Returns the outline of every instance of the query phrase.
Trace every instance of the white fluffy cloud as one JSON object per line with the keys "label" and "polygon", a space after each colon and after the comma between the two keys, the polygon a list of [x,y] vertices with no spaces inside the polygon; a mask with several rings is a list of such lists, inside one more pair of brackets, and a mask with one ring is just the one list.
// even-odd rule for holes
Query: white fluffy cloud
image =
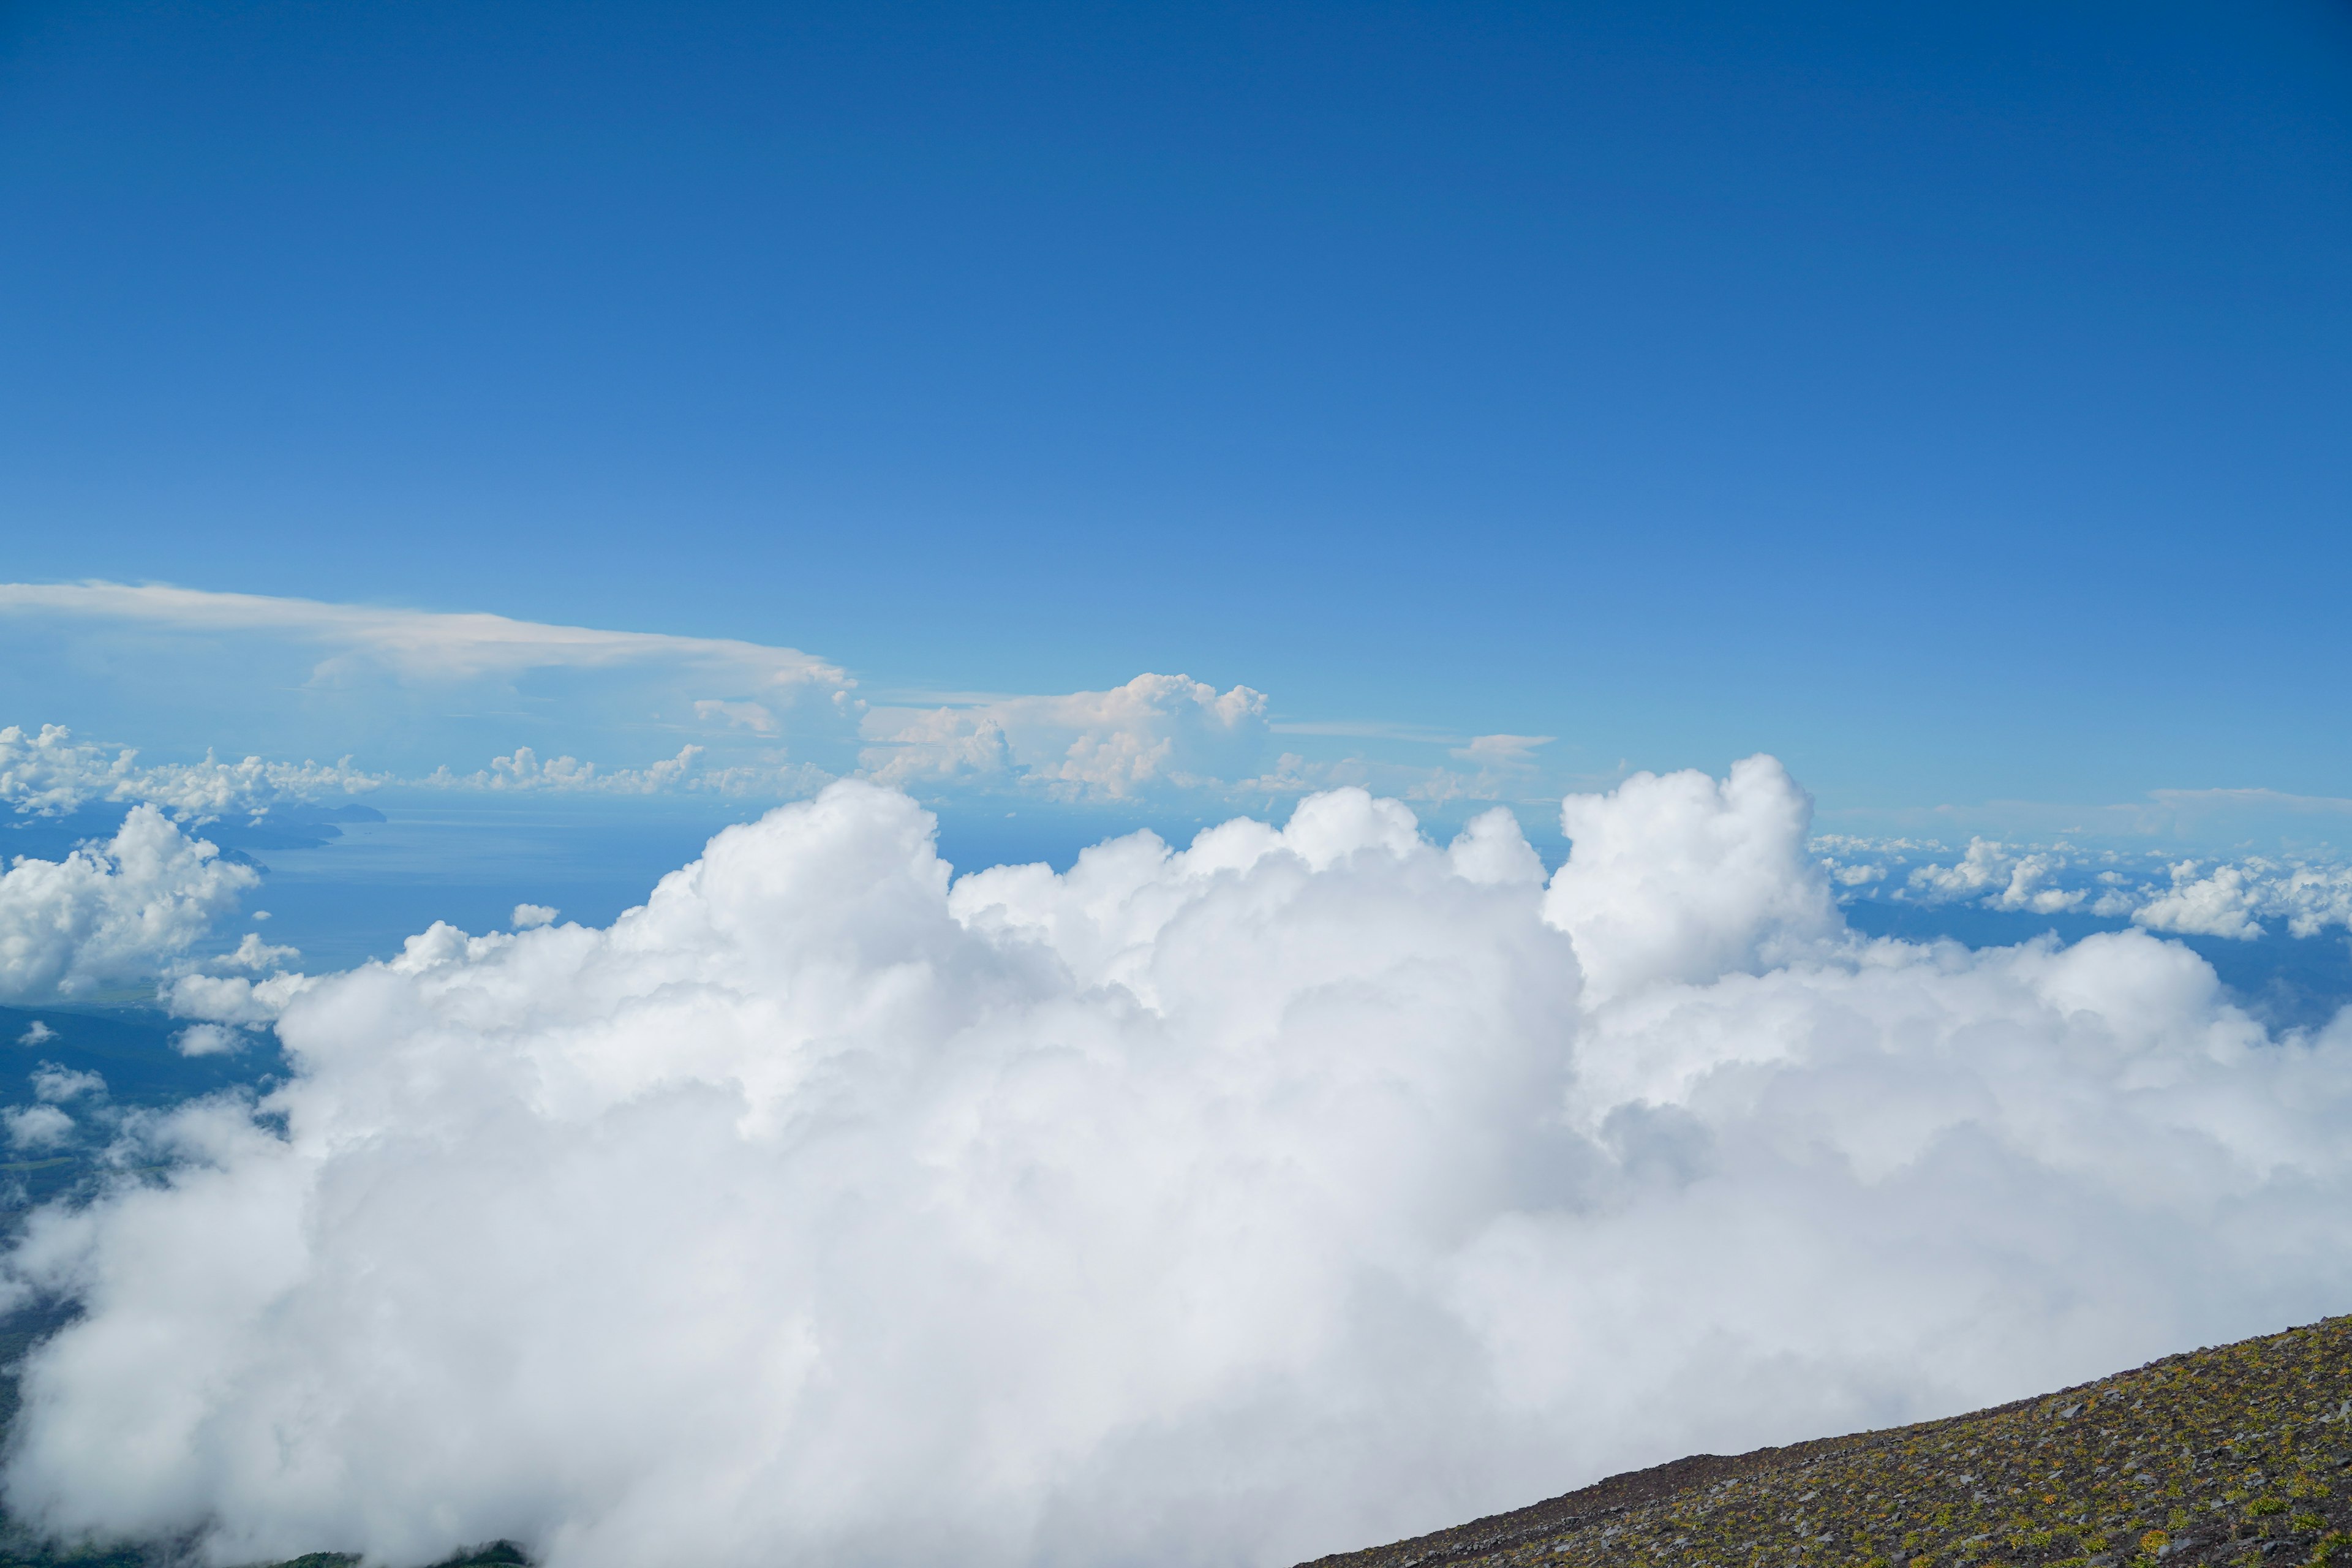
{"label": "white fluffy cloud", "polygon": [[1127,799],[1160,785],[1202,786],[1239,779],[1255,766],[1267,737],[1265,695],[1240,685],[1222,693],[1188,677],[1144,674],[1116,689],[1056,696],[1004,698],[936,709],[876,708],[864,716],[862,769],[880,782],[920,787],[960,783],[1027,787],[1064,800]]}
{"label": "white fluffy cloud", "polygon": [[54,815],[73,811],[91,802],[155,804],[184,818],[208,819],[236,813],[257,817],[280,803],[361,794],[379,787],[386,779],[353,768],[348,757],[334,764],[277,763],[252,756],[224,763],[208,752],[201,763],[138,766],[136,751],[75,741],[68,728],[46,724],[31,734],[17,725],[0,729],[0,804],[26,815]]}
{"label": "white fluffy cloud", "polygon": [[16,1288],[72,1296],[84,1312],[30,1359],[6,1496],[19,1515],[67,1531],[201,1533],[218,1563],[338,1547],[403,1563],[507,1535],[559,1568],[654,1563],[1284,1563],[1522,1502],[1626,1465],[1951,1411],[2342,1308],[2352,1293],[2352,1025],[2277,1039],[2236,1008],[2194,953],[2139,931],[1990,952],[1862,942],[1842,928],[1805,839],[1807,802],[1776,763],[1753,758],[1721,782],[1685,773],[1566,803],[1574,854],[1551,882],[1503,811],[1439,847],[1400,804],[1346,790],[1305,800],[1286,827],[1229,822],[1179,852],[1143,834],[1089,849],[1070,871],[1001,867],[950,884],[925,815],[902,795],[852,783],[726,833],[611,928],[423,933],[396,962],[303,984],[278,1025],[297,1076],[259,1107],[213,1100],[137,1128],[184,1162],[167,1176],[38,1215],[7,1265]]}
{"label": "white fluffy cloud", "polygon": [[[186,837],[152,805],[132,807],[110,843],[86,845],[55,862],[19,857],[0,879],[0,997],[17,1000],[75,996],[111,986],[145,983],[190,951],[259,879],[251,868],[220,860],[212,843]],[[274,955],[289,950],[258,948]]]}

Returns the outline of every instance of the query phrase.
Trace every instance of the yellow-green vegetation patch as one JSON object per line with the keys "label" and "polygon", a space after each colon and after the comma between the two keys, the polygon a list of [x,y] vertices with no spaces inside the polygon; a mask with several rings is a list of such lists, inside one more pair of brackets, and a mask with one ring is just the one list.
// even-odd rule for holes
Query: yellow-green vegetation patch
{"label": "yellow-green vegetation patch", "polygon": [[1702,1456],[1611,1479],[1542,1504],[1390,1546],[1321,1560],[1316,1568],[1438,1568],[1439,1564],[1547,1565],[1559,1568],[2105,1568],[2139,1565],[2352,1563],[2352,1318],[2337,1318],[2284,1333],[2172,1357],[2095,1383],[1961,1417],[1733,1457]]}

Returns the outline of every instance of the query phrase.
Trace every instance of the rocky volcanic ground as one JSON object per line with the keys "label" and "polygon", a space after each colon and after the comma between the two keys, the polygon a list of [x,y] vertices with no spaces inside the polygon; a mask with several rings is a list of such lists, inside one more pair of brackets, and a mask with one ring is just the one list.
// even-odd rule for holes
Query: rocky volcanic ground
{"label": "rocky volcanic ground", "polygon": [[1598,1568],[1821,1565],[1824,1568],[2084,1568],[2110,1564],[2352,1564],[2352,1318],[2338,1318],[2285,1333],[2176,1356],[2060,1393],[1956,1418],[1733,1457],[1702,1456],[1612,1479],[1538,1505],[1392,1545],[1320,1559],[1312,1568],[1403,1568],[1468,1563]]}

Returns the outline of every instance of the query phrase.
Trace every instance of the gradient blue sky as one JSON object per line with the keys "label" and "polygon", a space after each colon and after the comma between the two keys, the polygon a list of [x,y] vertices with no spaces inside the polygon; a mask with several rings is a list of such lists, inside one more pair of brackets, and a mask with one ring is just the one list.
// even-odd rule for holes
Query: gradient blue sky
{"label": "gradient blue sky", "polygon": [[[2221,785],[2352,795],[2345,604],[2352,438],[2352,7],[1969,4],[1922,5],[992,6],[10,5],[0,10],[0,577],[35,584],[97,577],[788,644],[833,660],[877,692],[1097,690],[1154,669],[1266,691],[1276,721],[1435,733],[1556,735],[1548,761],[1571,774],[1779,753],[1832,811],[2013,799],[2096,804]],[[41,711],[49,689],[19,673],[5,721],[62,718],[132,744],[134,708]]]}

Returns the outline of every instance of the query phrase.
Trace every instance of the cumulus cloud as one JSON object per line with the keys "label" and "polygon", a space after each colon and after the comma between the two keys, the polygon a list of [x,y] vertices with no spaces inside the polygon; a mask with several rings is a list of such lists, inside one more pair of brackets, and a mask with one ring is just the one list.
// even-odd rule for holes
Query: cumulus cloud
{"label": "cumulus cloud", "polygon": [[153,805],[132,807],[110,842],[87,844],[55,862],[19,857],[0,879],[0,997],[16,1000],[74,996],[110,986],[147,982],[184,956],[259,879],[250,868],[223,861],[211,843],[188,837]]}
{"label": "cumulus cloud", "polygon": [[504,1535],[559,1568],[653,1563],[1286,1563],[1531,1500],[1627,1465],[1952,1411],[2336,1310],[2352,1294],[2352,1025],[2277,1037],[2236,1008],[2196,954],[2140,931],[1987,952],[1860,940],[1842,926],[1806,838],[1808,801],[1775,762],[1753,758],[1724,778],[1642,775],[1563,808],[1574,851],[1550,881],[1506,811],[1437,846],[1402,804],[1350,789],[1307,797],[1284,826],[1227,822],[1179,850],[1145,833],[1093,847],[1068,870],[1001,866],[950,883],[925,814],[901,794],[848,783],[726,832],[610,928],[422,933],[393,962],[306,983],[279,1004],[292,1079],[257,1105],[216,1099],[129,1127],[166,1173],[36,1215],[6,1264],[14,1289],[74,1299],[81,1313],[29,1358],[5,1495],[15,1514],[55,1531],[197,1536],[215,1563],[343,1548],[398,1564]]}
{"label": "cumulus cloud", "polygon": [[516,905],[511,913],[510,923],[518,931],[551,925],[557,918],[560,912],[556,908],[526,902]]}
{"label": "cumulus cloud", "polygon": [[918,787],[970,783],[1030,788],[1061,800],[1127,800],[1159,786],[1198,787],[1237,779],[1255,766],[1267,735],[1265,695],[1240,685],[1223,692],[1186,677],[1144,674],[1116,689],[1056,696],[1000,698],[933,709],[875,708],[862,721],[862,771],[881,782]]}
{"label": "cumulus cloud", "polygon": [[205,820],[236,813],[257,817],[279,804],[366,793],[387,782],[383,776],[356,770],[348,757],[336,763],[266,762],[257,755],[223,763],[209,750],[201,763],[138,766],[136,750],[76,742],[67,728],[45,723],[33,734],[17,726],[0,727],[0,802],[22,815],[53,816],[72,812],[91,802],[155,804],[184,818]]}
{"label": "cumulus cloud", "polygon": [[56,1031],[44,1021],[37,1019],[29,1023],[16,1041],[20,1046],[34,1047],[43,1044],[55,1036]]}
{"label": "cumulus cloud", "polygon": [[2202,878],[2198,877],[2196,862],[2184,862],[2172,868],[2173,889],[2132,912],[2133,922],[2153,930],[2245,940],[2258,937],[2263,930],[2254,918],[2256,889],[2242,867],[2222,864]]}

